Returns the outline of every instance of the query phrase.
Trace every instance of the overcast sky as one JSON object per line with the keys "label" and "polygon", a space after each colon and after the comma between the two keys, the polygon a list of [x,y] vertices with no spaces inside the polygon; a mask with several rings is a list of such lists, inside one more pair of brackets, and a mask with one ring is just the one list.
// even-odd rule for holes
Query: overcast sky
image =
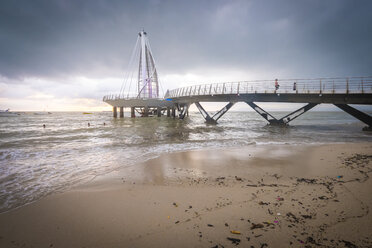
{"label": "overcast sky", "polygon": [[337,77],[352,76],[372,76],[372,1],[335,0],[249,1],[159,1],[94,1],[64,0],[26,1],[1,0],[0,5],[0,109],[9,108],[16,110],[102,110],[110,107],[101,101],[103,95],[120,90],[124,74],[139,31],[143,28],[147,31],[156,63],[159,77],[164,90],[192,84],[241,80],[288,78]]}

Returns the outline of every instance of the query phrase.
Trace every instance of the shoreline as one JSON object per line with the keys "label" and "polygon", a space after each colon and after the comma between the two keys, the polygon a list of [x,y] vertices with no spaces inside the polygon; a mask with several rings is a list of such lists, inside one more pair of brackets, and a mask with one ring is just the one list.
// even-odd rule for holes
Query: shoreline
{"label": "shoreline", "polygon": [[25,206],[0,214],[0,247],[32,246],[37,247],[173,247],[230,247],[235,245],[261,247],[302,247],[309,245],[353,247],[349,244],[366,247],[372,244],[372,218],[369,210],[372,206],[372,183],[368,176],[372,170],[372,143],[346,143],[342,144],[304,145],[300,146],[280,145],[270,145],[250,147],[187,151],[168,153],[128,168],[97,177],[89,183],[63,193],[54,194]]}
{"label": "shoreline", "polygon": [[[139,165],[142,166],[149,161],[165,156],[170,156],[174,154],[179,154],[191,152],[214,152],[226,150],[235,150],[242,149],[242,147],[234,146],[220,146],[216,147],[208,147],[192,148],[184,150],[177,150],[167,151],[163,154],[159,155],[152,154],[143,160],[138,162],[134,162],[123,166],[115,168],[100,174],[94,175],[80,183],[70,185],[65,188],[47,194],[40,198],[35,199],[35,200],[22,205],[10,208],[0,212],[0,214],[6,213],[23,207],[41,200],[45,198],[56,194],[60,194],[71,191],[84,189],[85,188],[94,186],[96,183],[96,181],[105,181],[109,184],[112,183],[112,175],[128,170]],[[262,149],[266,149],[268,147],[294,147],[299,146],[304,147],[308,147],[328,145],[356,144],[369,144],[366,142],[347,142],[317,143],[311,143],[307,144],[301,143],[268,143],[259,143],[253,142],[243,146],[244,148],[248,148],[256,150]]]}

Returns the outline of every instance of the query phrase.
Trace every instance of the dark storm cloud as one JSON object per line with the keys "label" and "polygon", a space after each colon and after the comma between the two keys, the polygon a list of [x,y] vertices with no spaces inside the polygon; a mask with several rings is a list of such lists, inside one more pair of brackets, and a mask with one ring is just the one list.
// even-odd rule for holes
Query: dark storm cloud
{"label": "dark storm cloud", "polygon": [[120,76],[125,68],[136,39],[137,32],[143,27],[147,30],[160,74],[171,73],[182,73],[194,70],[204,71],[208,69],[266,71],[266,78],[274,77],[271,72],[280,74],[285,77],[343,76],[352,75],[370,75],[372,66],[372,1],[167,1],[0,1],[0,75],[10,78],[33,77],[52,78],[70,76],[103,77]]}

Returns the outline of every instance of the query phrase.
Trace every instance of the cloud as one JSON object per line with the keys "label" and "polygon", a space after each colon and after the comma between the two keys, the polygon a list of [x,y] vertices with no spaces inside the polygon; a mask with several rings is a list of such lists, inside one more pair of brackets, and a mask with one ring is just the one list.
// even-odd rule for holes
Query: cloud
{"label": "cloud", "polygon": [[[372,7],[372,1],[350,1],[346,0],[314,1],[202,1],[121,1],[117,0],[109,1],[98,0],[18,1],[5,0],[0,2],[0,97],[22,97],[43,94],[61,97],[96,99],[108,92],[119,91],[130,55],[140,29],[145,28],[148,33],[160,77],[166,89],[192,83],[257,79],[307,77],[357,76],[370,75],[372,66],[372,17],[369,12]],[[22,89],[20,93],[11,92]]]}

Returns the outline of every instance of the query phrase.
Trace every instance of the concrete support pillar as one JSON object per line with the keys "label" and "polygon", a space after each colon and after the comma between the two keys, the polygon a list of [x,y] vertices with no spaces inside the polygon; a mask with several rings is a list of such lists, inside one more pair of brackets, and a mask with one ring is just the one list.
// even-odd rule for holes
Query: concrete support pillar
{"label": "concrete support pillar", "polygon": [[161,117],[161,112],[162,108],[160,107],[158,107],[157,110],[157,116],[160,117]]}
{"label": "concrete support pillar", "polygon": [[176,108],[174,107],[172,107],[172,117],[175,118],[176,116]]}
{"label": "concrete support pillar", "polygon": [[120,107],[120,118],[123,118],[124,116],[124,108],[122,107]]}
{"label": "concrete support pillar", "polygon": [[117,107],[113,107],[113,117],[116,118],[117,118]]}
{"label": "concrete support pillar", "polygon": [[167,107],[167,117],[170,117],[170,107]]}
{"label": "concrete support pillar", "polygon": [[150,107],[146,106],[144,108],[144,117],[148,117],[149,112],[149,108]]}
{"label": "concrete support pillar", "polygon": [[131,118],[135,118],[135,108],[133,107],[131,107]]}

